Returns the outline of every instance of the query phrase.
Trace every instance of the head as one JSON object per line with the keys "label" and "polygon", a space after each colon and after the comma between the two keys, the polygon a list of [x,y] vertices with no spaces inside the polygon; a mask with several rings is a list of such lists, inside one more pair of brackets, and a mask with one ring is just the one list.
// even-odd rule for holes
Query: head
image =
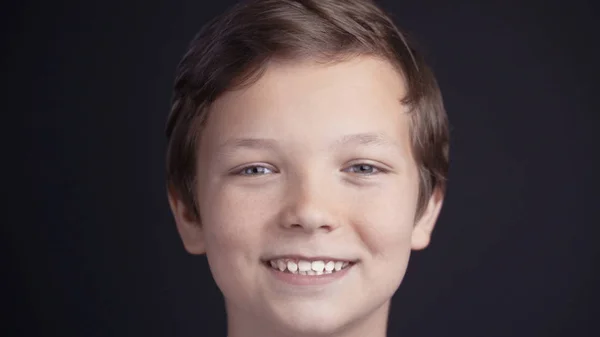
{"label": "head", "polygon": [[[448,167],[448,124],[438,85],[423,58],[382,10],[369,0],[255,0],[240,4],[207,24],[193,40],[177,71],[171,112],[167,124],[167,172],[169,200],[184,245],[191,254],[206,254],[214,279],[225,297],[231,337],[241,328],[265,336],[271,334],[339,335],[371,326],[385,326],[390,300],[402,281],[411,251],[426,248],[443,201]],[[297,272],[309,263],[312,272]]]}

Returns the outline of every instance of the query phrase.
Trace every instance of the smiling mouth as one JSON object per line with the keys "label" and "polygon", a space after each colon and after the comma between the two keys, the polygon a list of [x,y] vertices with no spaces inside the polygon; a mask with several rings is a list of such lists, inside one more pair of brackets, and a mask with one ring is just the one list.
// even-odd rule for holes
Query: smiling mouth
{"label": "smiling mouth", "polygon": [[303,275],[316,275],[333,274],[348,268],[352,266],[355,263],[351,261],[333,260],[308,260],[284,258],[265,261],[265,264],[270,268],[285,273]]}

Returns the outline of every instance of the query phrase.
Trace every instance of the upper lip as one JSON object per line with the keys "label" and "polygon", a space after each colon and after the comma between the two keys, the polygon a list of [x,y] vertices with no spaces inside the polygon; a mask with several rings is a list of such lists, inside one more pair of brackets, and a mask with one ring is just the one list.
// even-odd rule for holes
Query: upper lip
{"label": "upper lip", "polygon": [[297,260],[314,261],[335,261],[352,262],[356,262],[357,259],[337,257],[325,256],[321,255],[317,256],[309,256],[297,254],[287,254],[283,255],[275,255],[264,259],[265,263],[272,260],[283,259]]}

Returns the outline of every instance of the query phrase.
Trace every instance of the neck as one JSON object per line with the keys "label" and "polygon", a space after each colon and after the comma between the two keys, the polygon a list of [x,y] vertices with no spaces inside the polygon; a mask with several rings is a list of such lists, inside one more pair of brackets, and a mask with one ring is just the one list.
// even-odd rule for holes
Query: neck
{"label": "neck", "polygon": [[259,315],[241,310],[230,305],[226,305],[227,309],[227,321],[228,337],[362,337],[366,336],[373,337],[386,337],[388,316],[390,305],[390,301],[388,301],[362,318],[352,320],[345,325],[340,327],[334,331],[321,333],[296,331],[290,331],[284,328],[278,327],[272,322]]}

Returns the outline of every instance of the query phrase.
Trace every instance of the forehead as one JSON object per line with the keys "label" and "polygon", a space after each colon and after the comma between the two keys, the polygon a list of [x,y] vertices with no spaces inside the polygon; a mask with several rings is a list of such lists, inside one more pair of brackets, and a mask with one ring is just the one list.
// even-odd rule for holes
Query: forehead
{"label": "forehead", "polygon": [[382,136],[395,143],[405,143],[408,139],[408,123],[407,108],[400,103],[406,92],[405,83],[401,76],[390,63],[374,57],[361,57],[342,62],[326,64],[311,62],[282,62],[270,64],[260,78],[253,84],[225,94],[215,102],[211,108],[203,138],[213,145],[219,145],[235,137],[246,137],[269,138],[301,142],[307,145],[320,141],[329,143],[349,134],[375,133]]}

